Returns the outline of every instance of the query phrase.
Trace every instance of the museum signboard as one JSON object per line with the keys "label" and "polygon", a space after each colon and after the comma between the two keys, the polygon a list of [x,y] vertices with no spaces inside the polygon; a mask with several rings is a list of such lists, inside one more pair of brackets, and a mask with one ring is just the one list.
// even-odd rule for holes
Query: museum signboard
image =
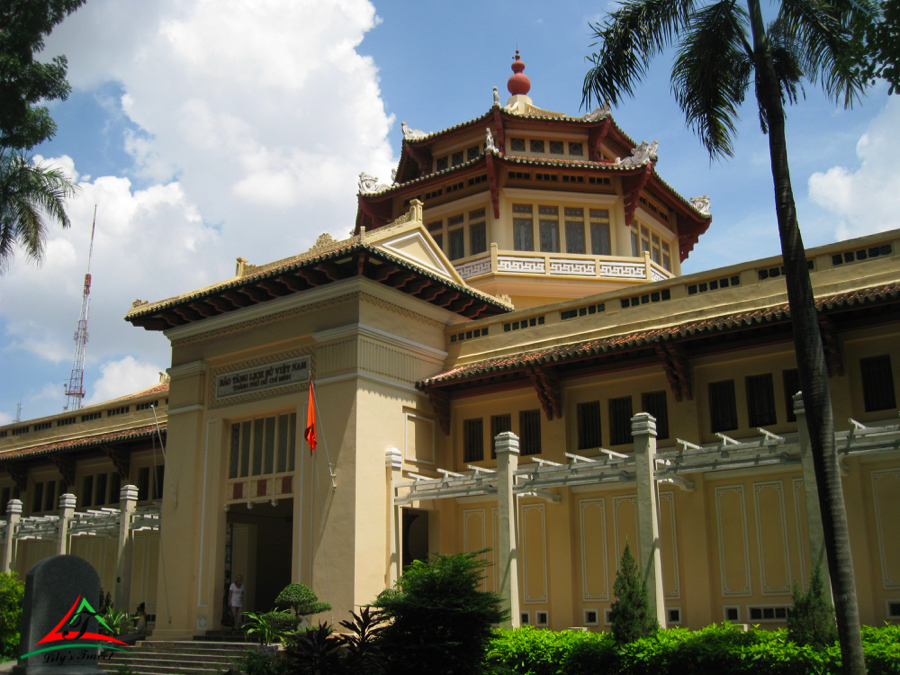
{"label": "museum signboard", "polygon": [[310,355],[305,355],[281,361],[264,364],[240,370],[219,374],[216,379],[216,399],[220,400],[282,387],[300,384],[308,381],[310,369]]}

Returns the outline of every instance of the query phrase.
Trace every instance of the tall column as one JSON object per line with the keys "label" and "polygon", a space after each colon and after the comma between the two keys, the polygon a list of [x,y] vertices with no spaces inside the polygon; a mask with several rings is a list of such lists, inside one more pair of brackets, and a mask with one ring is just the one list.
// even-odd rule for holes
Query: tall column
{"label": "tall column", "polygon": [[498,491],[498,538],[499,590],[503,603],[510,611],[509,619],[501,624],[501,628],[510,629],[519,627],[521,618],[519,607],[518,551],[516,525],[516,504],[513,492],[514,482],[514,473],[518,468],[519,438],[511,432],[504,432],[494,437],[497,461]]}
{"label": "tall column", "polygon": [[21,519],[22,507],[22,502],[17,499],[12,499],[8,502],[7,511],[7,525],[6,538],[4,544],[4,551],[2,572],[9,573],[14,568],[15,546],[15,532]]}
{"label": "tall column", "polygon": [[401,540],[402,527],[400,522],[401,512],[399,507],[395,505],[395,484],[402,478],[402,454],[397,448],[388,448],[385,460],[386,470],[388,521],[388,548],[389,552],[387,582],[387,588],[393,588],[401,572],[402,545]]}
{"label": "tall column", "polygon": [[658,512],[658,496],[655,471],[656,439],[657,435],[655,418],[648,413],[639,413],[631,419],[636,467],[637,493],[638,537],[641,555],[640,568],[643,577],[646,581],[650,610],[662,628],[666,628],[666,619],[662,578]]}
{"label": "tall column", "polygon": [[76,496],[70,493],[65,493],[59,497],[59,514],[57,555],[66,555],[68,552],[68,528],[69,522],[73,517],[76,504]]}
{"label": "tall column", "polygon": [[117,560],[117,573],[114,606],[120,611],[130,612],[130,594],[133,569],[133,536],[131,528],[132,517],[134,513],[138,496],[138,488],[133,485],[124,485],[120,491],[120,528],[118,537]]}
{"label": "tall column", "polygon": [[[813,568],[817,565],[821,565],[821,576],[826,597],[831,597],[832,590],[827,559],[824,546],[824,534],[812,453],[802,394],[800,391],[793,395],[793,407],[797,422],[804,490],[806,519],[811,561]],[[803,580],[804,586],[808,580]]]}

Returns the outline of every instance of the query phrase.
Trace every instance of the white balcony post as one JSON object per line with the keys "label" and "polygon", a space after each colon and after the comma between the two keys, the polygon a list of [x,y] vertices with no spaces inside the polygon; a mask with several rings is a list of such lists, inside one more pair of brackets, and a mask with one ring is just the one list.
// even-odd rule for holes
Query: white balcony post
{"label": "white balcony post", "polygon": [[521,619],[519,604],[518,550],[516,531],[516,503],[513,491],[515,478],[514,474],[518,467],[519,445],[519,438],[511,432],[503,432],[494,438],[497,463],[498,489],[498,526],[499,532],[497,557],[499,565],[499,591],[503,604],[510,610],[509,618],[501,624],[501,628],[510,629],[519,627]]}
{"label": "white balcony post", "polygon": [[402,479],[402,455],[398,448],[389,448],[386,452],[385,462],[386,468],[386,477],[388,500],[388,521],[389,551],[387,585],[388,589],[394,587],[401,573],[402,542],[401,541],[402,529],[400,521],[401,515],[401,508],[395,504],[395,485]]}
{"label": "white balcony post", "polygon": [[2,570],[5,574],[11,572],[15,564],[15,533],[21,518],[22,508],[22,502],[17,499],[12,499],[8,502],[7,509],[7,523],[6,538],[4,544],[4,553]]}
{"label": "white balcony post", "polygon": [[73,518],[77,502],[75,495],[69,493],[65,493],[59,497],[59,513],[58,530],[57,555],[66,555],[68,552],[68,529],[69,521]]}
{"label": "white balcony post", "polygon": [[655,418],[648,413],[639,413],[631,419],[636,467],[638,534],[640,553],[639,565],[642,576],[646,580],[650,610],[659,623],[661,628],[666,629],[666,619],[662,578],[658,512],[657,487],[655,476],[655,462],[657,430]]}
{"label": "white balcony post", "polygon": [[138,498],[138,488],[133,485],[124,485],[120,491],[120,517],[117,554],[117,575],[116,580],[114,606],[120,611],[130,612],[130,594],[133,571],[133,536],[131,525]]}

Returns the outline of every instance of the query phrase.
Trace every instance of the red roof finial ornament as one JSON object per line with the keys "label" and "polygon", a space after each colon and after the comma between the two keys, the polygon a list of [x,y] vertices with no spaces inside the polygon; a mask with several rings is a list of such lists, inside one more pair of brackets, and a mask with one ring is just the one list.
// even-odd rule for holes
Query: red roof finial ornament
{"label": "red roof finial ornament", "polygon": [[519,49],[516,49],[516,53],[511,67],[514,73],[509,79],[507,84],[510,95],[527,95],[530,90],[531,85],[530,80],[523,72],[525,66],[524,62],[520,59]]}

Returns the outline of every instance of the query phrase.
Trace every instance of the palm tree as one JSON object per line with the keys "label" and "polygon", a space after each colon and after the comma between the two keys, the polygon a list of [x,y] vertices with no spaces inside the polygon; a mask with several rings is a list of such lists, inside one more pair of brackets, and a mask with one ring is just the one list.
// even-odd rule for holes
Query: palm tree
{"label": "palm tree", "polygon": [[678,103],[712,158],[731,156],[738,109],[753,82],[763,131],[768,135],[777,216],[798,367],[809,431],[824,530],[826,554],[832,583],[845,673],[865,674],[853,570],[839,468],[826,366],[812,289],[791,186],[785,136],[785,104],[795,102],[801,78],[820,83],[830,97],[848,107],[861,95],[866,83],[855,66],[857,55],[850,27],[872,20],[873,12],[867,0],[779,0],[775,21],[765,25],[759,0],[747,0],[745,9],[734,0],[627,0],[602,23],[591,25],[601,50],[588,58],[594,63],[584,79],[583,102],[610,100],[614,105],[624,96],[633,94],[633,85],[642,79],[653,57],[677,42],[677,53],[672,72],[672,85]]}
{"label": "palm tree", "polygon": [[77,189],[61,169],[52,169],[42,164],[36,164],[19,152],[0,149],[0,275],[7,269],[11,261],[16,242],[24,248],[28,257],[37,262],[41,262],[46,234],[45,215],[60,223],[64,229],[71,225],[65,210],[65,200],[75,194]]}

